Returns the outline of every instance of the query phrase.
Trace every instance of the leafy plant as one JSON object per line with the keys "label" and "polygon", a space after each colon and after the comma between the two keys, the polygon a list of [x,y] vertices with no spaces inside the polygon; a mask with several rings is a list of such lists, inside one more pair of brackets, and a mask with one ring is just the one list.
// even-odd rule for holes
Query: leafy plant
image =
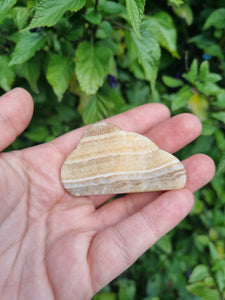
{"label": "leafy plant", "polygon": [[225,0],[200,2],[191,0],[146,1],[142,0],[63,0],[1,0],[0,6],[0,89],[1,94],[16,86],[22,86],[32,94],[35,104],[35,110],[32,122],[23,135],[14,142],[10,149],[16,149],[48,141],[76,127],[94,122],[148,102],[160,102],[165,104],[172,110],[172,114],[187,112],[195,113],[202,121],[203,131],[198,140],[176,154],[182,159],[199,152],[206,153],[213,158],[217,166],[217,173],[211,184],[195,194],[196,202],[191,215],[175,229],[163,238],[136,262],[132,267],[95,296],[94,299],[125,300],[132,299],[159,300],[182,299],[187,300],[225,299],[225,279],[225,217],[225,187],[224,183],[225,167],[225,10]]}
{"label": "leafy plant", "polygon": [[209,103],[217,100],[224,97],[225,93],[225,89],[221,88],[217,83],[217,82],[222,80],[222,76],[216,73],[212,73],[209,69],[209,65],[208,61],[203,61],[200,66],[198,71],[198,63],[196,58],[192,63],[188,72],[181,75],[184,80],[180,79],[175,79],[166,75],[162,77],[163,81],[167,86],[172,88],[176,88],[180,87],[174,95],[171,108],[174,111],[187,105],[188,105],[191,111],[195,114],[202,120],[207,120],[207,112],[209,107]]}

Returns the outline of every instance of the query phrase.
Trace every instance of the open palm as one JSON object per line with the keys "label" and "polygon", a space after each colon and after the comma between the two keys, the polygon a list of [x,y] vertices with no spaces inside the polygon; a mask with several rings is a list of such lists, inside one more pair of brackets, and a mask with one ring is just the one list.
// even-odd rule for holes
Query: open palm
{"label": "open palm", "polygon": [[[60,137],[52,142],[27,149],[0,154],[0,299],[49,299],[89,299],[98,291],[127,268],[145,251],[162,236],[180,222],[191,210],[193,203],[192,192],[204,185],[211,179],[214,173],[214,165],[210,158],[200,154],[187,158],[183,163],[187,171],[187,184],[185,189],[177,191],[131,194],[126,195],[104,205],[112,196],[73,197],[64,190],[60,180],[60,169],[67,155],[76,147],[85,128],[80,128]],[[153,140],[160,148],[169,152],[175,152],[190,142],[198,136],[201,130],[201,125],[197,118],[189,114],[184,114],[170,118],[168,109],[160,104],[148,104],[111,118],[110,121],[125,130],[132,131],[145,135]],[[4,150],[25,128],[30,120],[33,111],[32,100],[27,92],[21,89],[16,89],[0,98],[0,150]]]}

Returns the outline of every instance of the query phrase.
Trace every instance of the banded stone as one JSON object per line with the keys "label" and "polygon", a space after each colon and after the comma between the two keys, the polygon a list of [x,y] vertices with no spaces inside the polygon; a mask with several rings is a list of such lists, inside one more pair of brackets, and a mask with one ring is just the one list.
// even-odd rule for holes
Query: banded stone
{"label": "banded stone", "polygon": [[61,178],[63,185],[67,191],[76,196],[82,196],[106,194],[115,194],[154,191],[180,189],[184,187],[186,182],[186,172],[181,162],[174,156],[169,153],[158,148],[150,139],[138,134],[124,131],[113,124],[101,122],[94,125],[88,128],[82,137],[77,147],[66,159],[61,170]]}

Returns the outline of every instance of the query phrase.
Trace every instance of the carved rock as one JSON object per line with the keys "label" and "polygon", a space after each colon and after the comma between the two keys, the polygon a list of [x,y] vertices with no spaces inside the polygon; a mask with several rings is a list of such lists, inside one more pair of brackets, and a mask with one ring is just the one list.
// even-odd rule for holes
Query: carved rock
{"label": "carved rock", "polygon": [[184,187],[186,182],[186,171],[180,161],[174,156],[158,148],[150,139],[138,134],[124,131],[118,127],[112,124],[102,122],[89,127],[82,137],[76,149],[72,151],[63,164],[61,171],[61,179],[64,186],[67,191],[76,196],[82,196],[106,194],[115,194],[154,191],[180,189]]}

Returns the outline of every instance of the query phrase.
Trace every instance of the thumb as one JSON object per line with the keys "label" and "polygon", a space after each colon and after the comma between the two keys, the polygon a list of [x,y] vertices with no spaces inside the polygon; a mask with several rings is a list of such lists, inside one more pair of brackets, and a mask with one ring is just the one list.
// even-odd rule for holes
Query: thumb
{"label": "thumb", "polygon": [[16,88],[11,91],[3,95],[0,99],[0,151],[4,150],[8,146],[12,143],[21,132],[26,128],[29,123],[33,113],[33,102],[32,98],[29,93],[25,90],[21,88]]}

